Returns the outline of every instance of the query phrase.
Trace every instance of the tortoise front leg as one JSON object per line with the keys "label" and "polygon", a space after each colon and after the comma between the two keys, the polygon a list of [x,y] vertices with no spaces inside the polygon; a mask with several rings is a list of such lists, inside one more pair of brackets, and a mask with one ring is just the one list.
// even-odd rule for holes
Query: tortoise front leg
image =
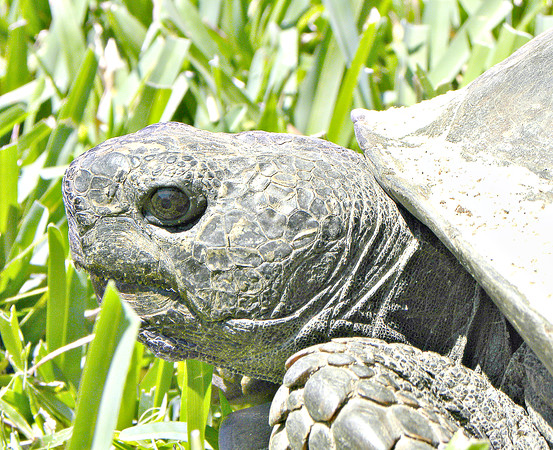
{"label": "tortoise front leg", "polygon": [[301,351],[289,359],[283,385],[273,399],[270,414],[270,423],[273,427],[270,449],[330,448],[374,449],[424,449],[437,448],[448,442],[459,428],[468,436],[489,439],[492,448],[548,449],[546,442],[536,429],[525,410],[513,402],[507,395],[493,387],[487,378],[436,353],[422,351],[404,344],[389,344],[376,339],[356,338],[342,338]]}

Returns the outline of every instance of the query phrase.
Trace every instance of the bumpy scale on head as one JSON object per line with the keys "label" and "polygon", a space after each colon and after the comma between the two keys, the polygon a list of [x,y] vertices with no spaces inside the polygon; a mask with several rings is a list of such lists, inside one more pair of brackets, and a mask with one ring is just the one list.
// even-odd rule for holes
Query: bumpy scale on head
{"label": "bumpy scale on head", "polygon": [[376,230],[386,202],[375,202],[378,192],[361,156],[321,140],[259,132],[230,135],[207,133],[182,124],[168,123],[151,126],[132,135],[111,139],[74,160],[64,179],[64,194],[69,219],[71,248],[76,263],[89,271],[97,292],[101,292],[108,278],[114,278],[124,298],[131,303],[144,320],[142,338],[160,355],[173,359],[199,357],[240,371],[275,379],[282,373],[284,359],[298,347],[297,341],[305,325],[327,306],[343,286],[343,271],[357,260],[356,255],[364,246],[358,242]]}

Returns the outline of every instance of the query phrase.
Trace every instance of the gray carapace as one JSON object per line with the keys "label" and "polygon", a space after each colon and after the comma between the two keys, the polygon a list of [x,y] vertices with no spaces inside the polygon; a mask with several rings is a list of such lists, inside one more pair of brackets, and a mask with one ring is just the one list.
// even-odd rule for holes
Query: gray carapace
{"label": "gray carapace", "polygon": [[388,110],[383,112],[355,110],[352,115],[358,140],[373,167],[376,178],[388,193],[433,230],[484,288],[496,304],[553,374],[553,178],[553,32],[548,31],[537,37],[503,62],[495,66],[465,88],[409,108]]}

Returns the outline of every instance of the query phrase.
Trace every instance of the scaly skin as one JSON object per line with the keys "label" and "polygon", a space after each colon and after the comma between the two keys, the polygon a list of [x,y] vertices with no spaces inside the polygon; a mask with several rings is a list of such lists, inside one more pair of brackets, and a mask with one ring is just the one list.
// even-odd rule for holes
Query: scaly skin
{"label": "scaly skin", "polygon": [[[133,305],[144,321],[142,339],[159,355],[174,360],[195,356],[246,374],[276,381],[282,378],[285,359],[298,349],[339,336],[366,336],[407,343],[444,354],[454,352],[456,357],[463,353],[462,337],[468,336],[474,314],[483,301],[476,283],[435,239],[413,220],[410,228],[398,208],[375,183],[362,156],[320,140],[264,133],[247,133],[234,136],[201,132],[182,124],[154,125],[133,135],[110,140],[81,156],[70,166],[63,185],[70,223],[70,239],[75,262],[90,272],[98,291],[109,277],[115,279],[123,297]],[[145,215],[149,197],[157,188],[178,187],[208,205],[192,222],[170,227],[150,223]]]}
{"label": "scaly skin", "polygon": [[514,346],[520,343],[490,299],[433,234],[394,203],[375,182],[363,156],[321,140],[304,137],[255,132],[232,135],[208,133],[179,123],[155,124],[136,133],[105,142],[76,159],[65,174],[63,188],[69,223],[71,249],[76,265],[88,270],[99,298],[108,279],[113,278],[123,298],[133,306],[143,321],[140,339],[159,356],[171,360],[197,358],[257,378],[281,382],[286,359],[296,351],[338,337],[368,337],[403,343],[449,356],[456,362],[484,371],[495,384],[501,380]]}

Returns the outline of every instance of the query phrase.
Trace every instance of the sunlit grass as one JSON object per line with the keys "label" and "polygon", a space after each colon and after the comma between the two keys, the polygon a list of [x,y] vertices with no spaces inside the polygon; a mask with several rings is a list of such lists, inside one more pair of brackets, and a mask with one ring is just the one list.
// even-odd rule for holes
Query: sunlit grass
{"label": "sunlit grass", "polygon": [[199,439],[216,449],[221,407],[209,405],[211,367],[197,362],[170,363],[156,359],[135,340],[136,319],[111,290],[100,312],[86,275],[75,270],[68,254],[67,227],[61,196],[61,177],[68,163],[80,153],[106,139],[137,130],[156,121],[176,120],[209,130],[233,132],[251,129],[319,135],[346,146],[356,148],[348,113],[354,107],[381,109],[394,105],[406,105],[464,85],[553,23],[551,1],[539,0],[516,2],[493,0],[364,1],[360,0],[260,0],[252,2],[237,0],[126,0],[102,2],[90,0],[0,0],[0,340],[0,447],[20,448],[89,447],[104,448],[110,442],[118,449],[187,447],[193,429],[200,429]]}

